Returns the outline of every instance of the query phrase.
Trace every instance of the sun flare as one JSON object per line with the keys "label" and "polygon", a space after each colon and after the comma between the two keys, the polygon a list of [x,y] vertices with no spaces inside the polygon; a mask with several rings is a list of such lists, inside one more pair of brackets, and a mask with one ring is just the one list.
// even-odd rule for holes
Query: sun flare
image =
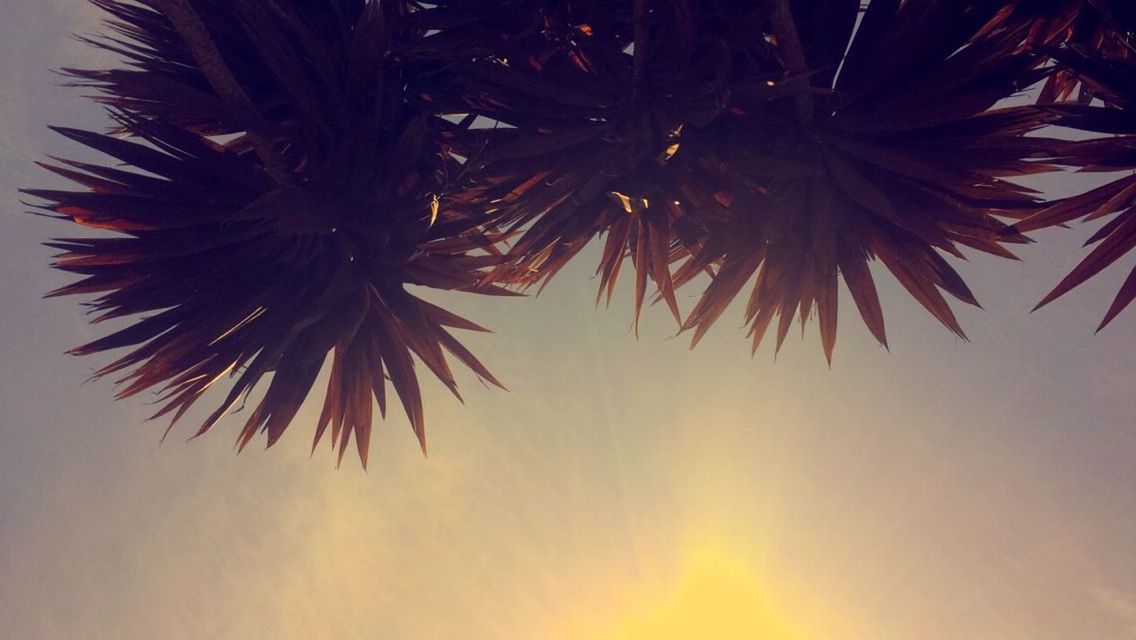
{"label": "sun flare", "polygon": [[676,583],[640,603],[598,637],[604,640],[688,640],[698,638],[711,638],[718,640],[805,640],[801,634],[771,607],[768,591],[744,562],[720,549],[707,546],[690,555],[683,564]]}

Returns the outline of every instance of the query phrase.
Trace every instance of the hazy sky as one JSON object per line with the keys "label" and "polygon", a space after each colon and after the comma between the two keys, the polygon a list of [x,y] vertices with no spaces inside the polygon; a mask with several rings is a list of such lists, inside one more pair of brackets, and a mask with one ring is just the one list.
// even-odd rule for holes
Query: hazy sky
{"label": "hazy sky", "polygon": [[0,29],[4,102],[0,115],[0,187],[6,206],[0,238],[0,639],[247,638],[543,639],[646,637],[653,625],[672,624],[708,593],[733,593],[768,640],[1136,640],[1136,309],[1095,337],[1092,333],[1132,259],[1039,313],[1027,312],[1074,262],[1090,229],[1045,234],[1015,263],[977,256],[961,267],[986,310],[956,307],[972,341],[959,341],[915,305],[887,275],[879,278],[892,352],[876,347],[845,295],[835,362],[827,368],[812,325],[803,342],[791,337],[776,362],[767,348],[751,359],[736,308],[691,353],[662,310],[648,313],[640,340],[632,336],[627,292],[608,310],[593,310],[595,251],[584,256],[535,300],[433,296],[496,333],[466,340],[512,391],[483,389],[470,375],[461,378],[465,407],[432,380],[425,383],[431,457],[425,460],[401,415],[377,426],[368,473],[349,458],[337,472],[329,449],[307,456],[317,408],[308,405],[275,449],[252,446],[238,457],[231,448],[241,420],[224,421],[205,437],[184,445],[193,415],[160,446],[163,424],[145,422],[147,397],[113,403],[111,382],[81,384],[102,359],[70,359],[62,351],[97,335],[81,318],[77,300],[41,300],[40,295],[68,280],[48,269],[50,251],[38,243],[74,230],[21,212],[16,188],[59,184],[31,164],[46,153],[77,155],[78,150],[44,128],[47,123],[101,127],[100,108],[55,85],[54,67],[95,63],[68,34],[95,29],[96,13],[74,0],[8,3]]}

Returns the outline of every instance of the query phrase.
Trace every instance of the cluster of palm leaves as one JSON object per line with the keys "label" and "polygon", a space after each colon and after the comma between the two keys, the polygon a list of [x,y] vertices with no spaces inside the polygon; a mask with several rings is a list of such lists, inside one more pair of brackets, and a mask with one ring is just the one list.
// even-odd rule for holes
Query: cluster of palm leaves
{"label": "cluster of palm leaves", "polygon": [[[408,285],[498,295],[543,285],[594,239],[602,243],[599,296],[610,299],[622,269],[633,270],[635,318],[646,302],[661,302],[695,344],[739,295],[747,294],[744,311],[754,350],[774,323],[778,349],[793,323],[816,316],[825,356],[833,357],[840,278],[873,336],[886,345],[884,318],[868,263],[877,259],[940,323],[963,336],[947,298],[978,304],[948,259],[972,250],[1008,257],[1027,231],[1112,215],[1092,240],[1097,246],[1043,302],[1065,293],[1136,246],[1136,177],[1129,175],[1086,193],[1052,203],[1013,178],[1067,168],[1114,171],[1136,168],[1136,59],[1132,49],[1136,12],[1125,0],[323,0],[91,0],[109,13],[107,34],[88,41],[122,57],[119,69],[67,69],[76,84],[93,88],[114,119],[108,132],[57,131],[115,161],[102,165],[58,159],[44,166],[79,185],[77,190],[28,190],[50,214],[112,233],[56,241],[59,268],[83,276],[55,294],[92,294],[95,320],[131,316],[134,324],[74,350],[78,354],[128,349],[96,375],[121,374],[119,397],[157,389],[171,424],[217,383],[228,386],[220,405],[198,429],[202,433],[269,379],[238,437],[242,447],[261,430],[272,445],[293,419],[331,353],[331,370],[315,441],[330,427],[341,458],[353,436],[365,465],[374,402],[385,413],[388,381],[424,448],[425,434],[416,360],[457,394],[447,355],[493,384],[494,376],[450,332],[482,328],[413,294]],[[692,309],[682,310],[674,292],[693,281],[706,285]],[[1134,272],[1107,313],[1106,323],[1136,296]],[[1048,133],[1057,126],[1091,132],[1075,142]]]}

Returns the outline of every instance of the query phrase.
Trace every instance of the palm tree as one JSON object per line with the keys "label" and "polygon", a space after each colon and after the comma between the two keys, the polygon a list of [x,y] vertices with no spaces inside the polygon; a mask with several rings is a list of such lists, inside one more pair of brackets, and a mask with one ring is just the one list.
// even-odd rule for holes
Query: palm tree
{"label": "palm tree", "polygon": [[[870,332],[886,346],[883,314],[868,263],[877,259],[941,324],[965,337],[946,297],[979,304],[948,260],[970,249],[1007,257],[1026,231],[1125,210],[1097,234],[1102,244],[1049,298],[1062,294],[1136,245],[1136,189],[1130,177],[1065,201],[1047,202],[1012,178],[1066,167],[1133,168],[1131,8],[1103,0],[871,0],[784,0],[708,2],[699,0],[91,0],[110,13],[109,35],[88,42],[119,54],[126,64],[114,70],[68,70],[77,84],[96,88],[115,121],[108,134],[61,129],[59,133],[130,166],[126,169],[62,160],[44,166],[80,185],[80,190],[29,190],[53,216],[114,232],[113,236],[58,240],[58,268],[85,276],[54,294],[95,294],[96,320],[133,315],[136,324],[73,350],[78,355],[127,347],[131,350],[96,373],[125,372],[119,397],[159,387],[173,423],[214,384],[232,376],[227,396],[196,432],[204,433],[269,373],[272,381],[237,438],[241,448],[260,430],[274,443],[294,417],[330,351],[333,367],[314,441],[330,426],[341,459],[352,435],[365,465],[373,396],[383,412],[388,379],[425,449],[423,413],[413,356],[457,394],[445,351],[491,383],[500,383],[448,330],[482,328],[411,294],[405,285],[503,295],[546,283],[591,240],[603,236],[599,296],[609,300],[625,260],[634,271],[636,319],[651,289],[695,344],[746,287],[745,314],[755,350],[775,318],[778,349],[794,321],[817,316],[825,356],[831,360],[836,340],[838,281],[842,278]],[[705,274],[712,278],[692,310],[683,314],[674,292]],[[1052,125],[1115,134],[1074,144],[1043,135]],[[1136,276],[1130,276],[1105,323],[1136,295]]]}
{"label": "palm tree", "polygon": [[[133,66],[105,72],[71,71],[80,81],[100,87],[126,138],[64,129],[59,132],[142,172],[69,162],[47,167],[87,188],[88,192],[28,191],[51,202],[50,209],[81,224],[114,230],[120,237],[62,240],[52,245],[64,250],[55,266],[87,277],[53,294],[104,293],[93,304],[97,319],[152,313],[132,326],[73,350],[77,355],[130,346],[133,350],[96,372],[100,376],[128,369],[119,397],[161,385],[165,403],[155,417],[172,413],[174,421],[221,378],[240,373],[220,407],[198,428],[202,434],[271,371],[272,381],[238,437],[241,448],[261,429],[275,443],[306,397],[329,351],[334,351],[331,377],[315,438],[317,442],[329,424],[341,457],[353,433],[365,465],[374,397],[383,413],[388,377],[424,449],[423,409],[411,352],[457,394],[445,350],[495,385],[496,379],[447,329],[483,329],[407,292],[406,284],[489,293],[505,291],[484,281],[484,270],[498,261],[498,235],[437,205],[447,186],[444,175],[460,170],[440,149],[427,117],[404,99],[405,68],[387,61],[387,11],[365,1],[271,5],[254,2],[155,2],[142,6],[99,0],[118,19],[111,25],[120,36],[94,43],[121,53]],[[240,133],[225,145],[210,137]]]}

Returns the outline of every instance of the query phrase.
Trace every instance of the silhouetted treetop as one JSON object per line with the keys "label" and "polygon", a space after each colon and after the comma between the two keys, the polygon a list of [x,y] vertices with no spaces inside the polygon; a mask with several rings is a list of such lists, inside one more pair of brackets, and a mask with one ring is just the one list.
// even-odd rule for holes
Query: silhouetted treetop
{"label": "silhouetted treetop", "polygon": [[[622,269],[632,270],[635,318],[653,296],[696,343],[739,295],[755,351],[771,327],[779,349],[792,325],[816,316],[825,357],[834,354],[840,279],[873,337],[886,346],[884,314],[868,264],[877,260],[938,322],[965,338],[948,299],[979,304],[950,262],[973,250],[1010,258],[1029,231],[1108,216],[1086,258],[1041,304],[1062,295],[1136,247],[1136,178],[1127,175],[1083,194],[1052,201],[1013,179],[1064,168],[1118,171],[1136,169],[1135,7],[1125,1],[777,0],[758,2],[687,0],[437,0],[91,0],[109,14],[104,35],[85,39],[122,59],[116,69],[66,69],[76,85],[92,88],[113,119],[106,133],[57,128],[58,132],[108,158],[104,165],[56,159],[44,166],[76,184],[72,189],[28,189],[50,215],[110,233],[55,241],[58,268],[82,277],[52,294],[93,294],[94,321],[128,315],[135,323],[73,350],[77,354],[127,349],[95,375],[120,374],[119,398],[152,388],[162,394],[159,415],[177,419],[213,386],[225,386],[220,404],[196,431],[202,434],[268,379],[239,436],[241,448],[262,430],[271,446],[293,420],[330,352],[332,365],[313,447],[328,429],[341,459],[352,437],[365,465],[374,403],[385,414],[388,382],[425,449],[424,415],[415,360],[458,394],[449,358],[491,383],[500,384],[451,331],[484,329],[411,293],[407,284],[500,296],[546,284],[594,238],[602,241],[598,296],[610,300]],[[1135,271],[1104,316],[1103,326],[1136,297]],[[682,309],[675,291],[709,280],[691,309]],[[1078,142],[1051,133],[1057,126],[1087,132]]]}

